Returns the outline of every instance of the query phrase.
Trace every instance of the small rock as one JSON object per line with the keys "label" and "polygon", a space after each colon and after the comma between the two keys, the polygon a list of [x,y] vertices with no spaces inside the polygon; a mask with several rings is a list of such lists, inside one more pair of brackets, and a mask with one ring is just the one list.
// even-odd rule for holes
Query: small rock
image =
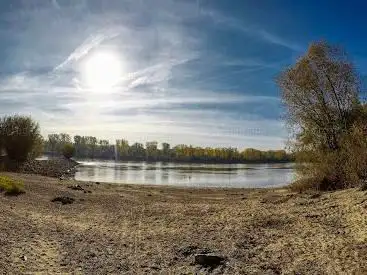
{"label": "small rock", "polygon": [[204,267],[209,267],[214,268],[225,263],[225,258],[217,255],[205,254],[196,254],[195,257],[195,264],[198,264]]}
{"label": "small rock", "polygon": [[56,197],[50,201],[53,202],[61,202],[63,205],[68,204],[72,204],[75,200],[75,199],[70,197],[64,196],[60,197]]}
{"label": "small rock", "polygon": [[318,218],[321,216],[318,214],[309,213],[304,215],[306,216],[304,217],[309,218]]}
{"label": "small rock", "polygon": [[99,182],[95,182],[95,184],[99,185],[101,183]]}
{"label": "small rock", "polygon": [[25,256],[21,256],[21,258],[23,261],[27,261],[27,256],[23,255]]}

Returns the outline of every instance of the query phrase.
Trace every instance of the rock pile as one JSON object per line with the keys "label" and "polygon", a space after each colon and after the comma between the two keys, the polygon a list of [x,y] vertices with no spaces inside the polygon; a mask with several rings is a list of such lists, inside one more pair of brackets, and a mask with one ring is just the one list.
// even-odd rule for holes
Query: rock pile
{"label": "rock pile", "polygon": [[67,178],[73,177],[76,169],[77,162],[73,160],[69,160],[64,158],[57,158],[59,159],[41,160],[30,160],[26,162],[19,167],[18,172],[24,173],[37,174],[45,176],[60,178]]}

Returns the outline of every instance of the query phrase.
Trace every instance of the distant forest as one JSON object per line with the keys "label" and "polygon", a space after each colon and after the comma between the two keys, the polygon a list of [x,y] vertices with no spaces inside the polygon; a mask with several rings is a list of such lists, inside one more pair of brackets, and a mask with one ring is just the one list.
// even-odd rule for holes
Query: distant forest
{"label": "distant forest", "polygon": [[265,151],[249,148],[240,151],[236,148],[222,148],[200,147],[182,144],[172,147],[167,143],[163,143],[159,145],[157,141],[146,142],[145,146],[141,143],[134,143],[130,145],[127,140],[121,139],[116,140],[116,145],[110,144],[108,140],[98,139],[92,136],[81,136],[77,135],[72,138],[69,134],[62,133],[48,135],[48,139],[43,141],[43,153],[46,155],[56,156],[61,155],[62,150],[66,144],[72,144],[74,148],[74,158],[80,158],[103,159],[110,159],[138,161],[166,161],[189,162],[231,163],[247,163],[288,162],[293,160],[292,155],[288,154],[285,150],[271,150]]}

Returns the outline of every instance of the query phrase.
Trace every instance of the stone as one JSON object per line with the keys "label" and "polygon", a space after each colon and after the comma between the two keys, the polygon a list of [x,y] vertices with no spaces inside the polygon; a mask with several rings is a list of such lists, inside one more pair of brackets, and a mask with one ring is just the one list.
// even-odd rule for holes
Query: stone
{"label": "stone", "polygon": [[204,267],[209,267],[214,268],[220,265],[223,265],[225,261],[225,258],[221,256],[210,254],[196,254],[195,257],[195,263]]}
{"label": "stone", "polygon": [[50,201],[53,202],[61,202],[63,205],[68,204],[72,204],[75,200],[75,199],[70,197],[64,196],[60,197],[56,197]]}

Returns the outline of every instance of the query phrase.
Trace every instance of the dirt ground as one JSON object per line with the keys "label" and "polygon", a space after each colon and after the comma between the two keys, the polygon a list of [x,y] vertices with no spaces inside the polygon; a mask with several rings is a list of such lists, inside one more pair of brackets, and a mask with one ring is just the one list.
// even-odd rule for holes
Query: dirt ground
{"label": "dirt ground", "polygon": [[[16,197],[0,195],[0,273],[7,274],[292,274],[367,274],[367,192],[355,189],[326,193],[295,194],[283,189],[204,189],[102,184],[65,181],[41,176],[6,173],[12,177],[24,180],[26,193]],[[210,268],[195,264],[194,257],[198,253],[211,253],[226,258],[223,264]],[[73,204],[64,204],[50,201],[57,196],[68,196],[75,199]],[[67,186],[78,184],[85,190],[72,190]]]}

